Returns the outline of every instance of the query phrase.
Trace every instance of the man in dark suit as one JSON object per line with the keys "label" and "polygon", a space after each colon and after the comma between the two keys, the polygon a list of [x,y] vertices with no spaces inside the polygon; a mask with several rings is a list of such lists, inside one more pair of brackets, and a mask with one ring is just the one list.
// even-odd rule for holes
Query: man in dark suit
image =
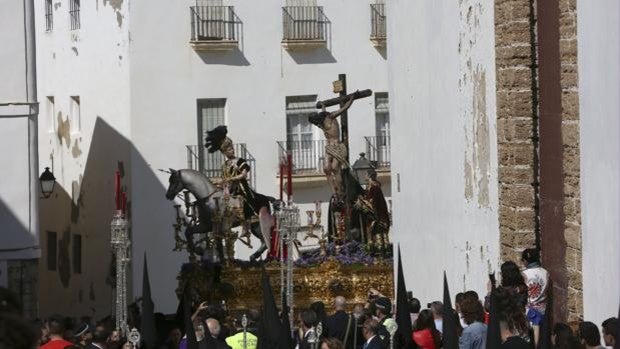
{"label": "man in dark suit", "polygon": [[298,333],[298,338],[297,340],[299,349],[311,349],[314,343],[318,341],[314,327],[318,321],[316,314],[313,310],[308,309],[301,312],[299,316],[299,327],[300,333]]}
{"label": "man in dark suit", "polygon": [[375,315],[379,320],[379,324],[377,334],[381,341],[384,348],[388,348],[390,344],[390,336],[385,326],[385,321],[391,317],[391,311],[392,305],[390,299],[386,297],[379,297],[375,302],[376,310]]}
{"label": "man in dark suit", "polygon": [[89,345],[84,348],[89,349],[107,349],[108,347],[107,342],[110,335],[110,334],[106,329],[102,328],[96,328],[92,335],[92,341]]}
{"label": "man in dark suit", "polygon": [[353,349],[353,344],[354,320],[352,315],[346,313],[346,298],[339,296],[334,299],[335,313],[326,319],[326,324],[327,336],[330,338],[338,338],[344,345],[344,349]]}
{"label": "man in dark suit", "polygon": [[379,329],[380,325],[378,321],[373,319],[369,319],[364,322],[363,329],[362,329],[364,337],[366,341],[363,345],[362,349],[387,349],[383,344],[378,334]]}
{"label": "man in dark suit", "polygon": [[[225,341],[218,338],[222,329],[219,321],[213,318],[208,318],[205,322],[207,326],[215,344],[215,349],[232,349]],[[207,347],[208,341],[203,339],[203,340],[199,342],[199,348],[202,349]]]}

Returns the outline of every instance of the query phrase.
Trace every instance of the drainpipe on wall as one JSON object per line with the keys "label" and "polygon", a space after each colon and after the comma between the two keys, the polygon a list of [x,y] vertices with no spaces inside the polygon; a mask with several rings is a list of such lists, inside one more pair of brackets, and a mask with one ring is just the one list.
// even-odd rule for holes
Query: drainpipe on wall
{"label": "drainpipe on wall", "polygon": [[38,212],[39,200],[39,186],[38,179],[39,175],[38,148],[38,111],[39,109],[37,97],[36,70],[36,53],[34,0],[24,0],[24,21],[25,43],[27,103],[29,103],[28,130],[29,160],[29,183],[30,191],[29,224],[29,230],[31,234],[39,235],[39,216]]}

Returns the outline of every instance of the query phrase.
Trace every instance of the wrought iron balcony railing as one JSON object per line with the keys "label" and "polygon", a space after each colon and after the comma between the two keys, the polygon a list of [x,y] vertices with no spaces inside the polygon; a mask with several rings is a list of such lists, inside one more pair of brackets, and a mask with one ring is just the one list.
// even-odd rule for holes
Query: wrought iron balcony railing
{"label": "wrought iron balcony railing", "polygon": [[330,21],[325,15],[321,6],[287,6],[282,8],[283,12],[283,43],[299,41],[317,41],[326,43],[329,36],[329,29]]}
{"label": "wrought iron balcony railing", "polygon": [[381,169],[385,170],[390,168],[391,163],[390,156],[390,136],[372,136],[370,137],[364,137],[366,141],[366,153],[370,162],[374,165],[376,169]]}
{"label": "wrought iron balcony railing", "polygon": [[279,149],[279,159],[286,158],[287,154],[290,153],[292,158],[292,173],[296,175],[304,175],[323,174],[323,163],[325,155],[324,149],[325,147],[325,140],[307,140],[305,141],[277,141]]}
{"label": "wrought iron balcony railing", "polygon": [[374,46],[381,47],[385,46],[387,36],[386,21],[385,8],[385,4],[382,3],[370,4],[371,14],[371,33],[370,38]]}
{"label": "wrought iron balcony railing", "polygon": [[236,15],[232,6],[190,6],[191,24],[191,42],[225,42],[238,43],[242,34],[242,30],[243,24],[237,15]]}
{"label": "wrought iron balcony railing", "polygon": [[[191,169],[199,171],[203,173],[209,178],[222,178],[222,168],[226,160],[225,156],[221,152],[209,153],[204,146],[198,145],[187,145],[187,167]],[[247,161],[251,168],[250,175],[248,178],[250,184],[253,188],[256,182],[256,170],[255,168],[256,160],[248,150],[246,144],[242,143],[234,143],[235,155],[238,157],[243,158]]]}

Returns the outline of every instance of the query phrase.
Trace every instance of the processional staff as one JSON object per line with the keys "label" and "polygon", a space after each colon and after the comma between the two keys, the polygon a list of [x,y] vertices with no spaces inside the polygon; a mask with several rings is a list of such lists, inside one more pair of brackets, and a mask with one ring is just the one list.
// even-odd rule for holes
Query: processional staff
{"label": "processional staff", "polygon": [[247,349],[247,318],[246,314],[243,314],[242,318],[243,336],[243,348],[246,349]]}

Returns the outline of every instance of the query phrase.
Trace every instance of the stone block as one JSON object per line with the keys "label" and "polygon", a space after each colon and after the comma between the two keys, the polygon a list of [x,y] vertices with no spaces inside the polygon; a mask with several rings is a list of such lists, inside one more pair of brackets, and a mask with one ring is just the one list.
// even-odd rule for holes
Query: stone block
{"label": "stone block", "polygon": [[[515,232],[501,231],[500,236],[501,242],[507,245],[512,247],[515,251],[513,253],[517,255],[517,259],[512,261],[519,262],[518,252],[515,250],[522,250],[530,247],[535,244],[535,236],[534,232]],[[511,258],[515,258],[512,255]]]}
{"label": "stone block", "polygon": [[534,181],[534,171],[532,167],[526,168],[521,168],[523,167],[516,168],[512,166],[500,166],[499,171],[499,182],[503,184],[514,184],[531,185]]}
{"label": "stone block", "polygon": [[576,13],[570,12],[564,11],[566,12],[561,12],[560,17],[560,39],[571,39],[576,38],[577,34],[577,20]]}
{"label": "stone block", "polygon": [[498,47],[496,50],[496,66],[502,68],[519,66],[528,68],[532,65],[531,56],[531,45],[521,45],[519,46],[513,45],[511,46]]}
{"label": "stone block", "polygon": [[498,145],[498,150],[499,164],[503,166],[511,166],[509,165],[518,166],[533,166],[534,156],[534,146],[530,143],[503,143]]}
{"label": "stone block", "polygon": [[581,212],[580,201],[579,196],[571,197],[565,196],[564,201],[564,206],[565,220],[571,222],[578,224],[581,224]]}
{"label": "stone block", "polygon": [[580,176],[579,165],[579,147],[564,147],[563,155],[563,165],[564,175],[571,176]]}
{"label": "stone block", "polygon": [[582,254],[581,250],[575,249],[571,247],[567,247],[565,259],[567,268],[569,268],[575,270],[582,270]]}
{"label": "stone block", "polygon": [[534,205],[534,189],[532,186],[512,185],[501,188],[501,192],[500,201],[505,205],[512,207],[525,208],[532,208]]}
{"label": "stone block", "polygon": [[565,175],[580,176],[580,153],[578,147],[574,146],[575,147],[564,147],[563,154],[563,170]]}
{"label": "stone block", "polygon": [[569,222],[565,222],[564,227],[564,236],[568,247],[570,247],[574,249],[581,250],[582,246],[581,241],[581,226],[575,223]]}
{"label": "stone block", "polygon": [[526,0],[499,0],[495,2],[495,23],[500,24],[504,24],[509,22],[527,20],[530,14],[529,2]]}
{"label": "stone block", "polygon": [[576,64],[561,64],[561,88],[564,90],[575,88],[578,86],[578,69]]}
{"label": "stone block", "polygon": [[[580,177],[578,176],[571,175],[567,175],[565,176],[564,177],[564,195],[570,197],[579,197],[580,193]],[[568,215],[566,218],[567,218],[568,221]],[[565,214],[566,216],[566,211]]]}
{"label": "stone block", "polygon": [[567,91],[562,91],[562,116],[563,120],[579,120],[579,98],[578,91],[572,90]]}
{"label": "stone block", "polygon": [[[536,220],[535,222],[536,216],[535,212],[532,207],[525,209],[520,209],[515,212],[515,225],[517,230],[522,231],[530,231],[532,232],[535,231]],[[534,244],[534,240],[532,240],[532,244]],[[534,238],[533,233],[531,238]],[[521,246],[526,246],[525,244]]]}
{"label": "stone block", "polygon": [[533,136],[533,120],[530,118],[518,118],[514,117],[507,119],[502,119],[498,120],[498,141],[503,143],[518,142],[530,142]]}
{"label": "stone block", "polygon": [[580,133],[579,135],[580,130],[578,121],[569,121],[562,121],[562,141],[565,146],[579,146]]}
{"label": "stone block", "polygon": [[568,63],[577,64],[577,41],[576,37],[571,39],[560,39],[560,55],[561,63]]}
{"label": "stone block", "polygon": [[500,257],[502,261],[519,261],[520,259],[522,249],[518,249],[512,246],[507,245],[502,242],[500,244]]}
{"label": "stone block", "polygon": [[497,96],[497,101],[498,119],[514,117],[532,117],[532,91],[512,91],[504,90],[502,91],[498,91]]}
{"label": "stone block", "polygon": [[520,90],[525,89],[531,89],[531,70],[527,68],[502,68],[497,70],[497,74],[498,88],[507,90],[514,89]]}
{"label": "stone block", "polygon": [[510,46],[517,44],[530,44],[530,24],[528,19],[524,19],[523,21],[514,21],[506,23],[500,23],[496,22],[496,36],[495,34],[496,42],[496,47]]}
{"label": "stone block", "polygon": [[580,270],[576,270],[568,268],[568,283],[569,287],[578,290],[582,290],[583,280],[582,274]]}

